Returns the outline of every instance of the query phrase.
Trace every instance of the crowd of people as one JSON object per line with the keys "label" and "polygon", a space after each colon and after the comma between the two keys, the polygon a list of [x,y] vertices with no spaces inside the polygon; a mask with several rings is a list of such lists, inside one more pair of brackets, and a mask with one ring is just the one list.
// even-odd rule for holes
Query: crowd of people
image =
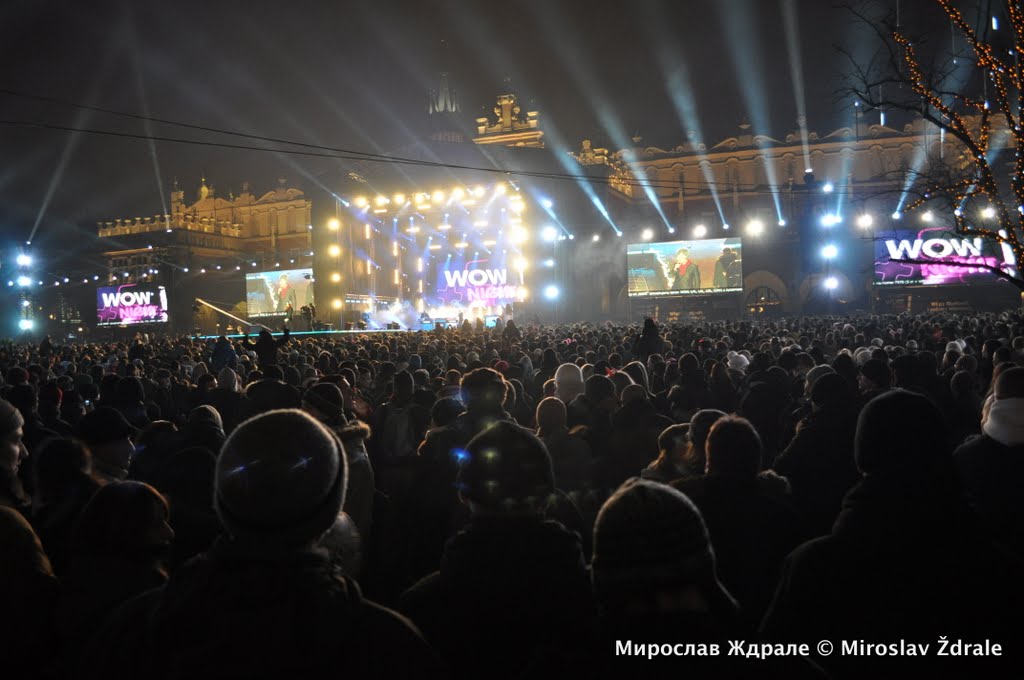
{"label": "crowd of people", "polygon": [[[1004,314],[840,317],[675,324],[536,325],[398,333],[209,338],[138,335],[121,341],[0,343],[0,645],[8,677],[307,677],[326,672],[362,677],[506,678],[621,674],[714,677],[855,677],[901,664],[922,675],[977,677],[978,669],[1019,662],[1024,551],[1024,419],[1024,315]],[[931,644],[925,660],[820,652],[820,640]],[[1002,647],[984,658],[939,658],[939,639]],[[773,650],[807,643],[809,655],[732,654],[732,641]]]}

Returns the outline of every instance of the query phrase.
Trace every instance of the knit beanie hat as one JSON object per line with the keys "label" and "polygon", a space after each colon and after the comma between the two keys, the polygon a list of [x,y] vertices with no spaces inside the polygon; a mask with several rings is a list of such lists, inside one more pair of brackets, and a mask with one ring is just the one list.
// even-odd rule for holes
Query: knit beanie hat
{"label": "knit beanie hat", "polygon": [[891,373],[887,364],[879,359],[870,359],[861,366],[860,371],[866,378],[880,387],[885,388],[890,386],[891,382]]}
{"label": "knit beanie hat", "polygon": [[661,585],[668,586],[691,583],[721,587],[715,574],[715,558],[705,523],[698,509],[686,495],[670,486],[634,478],[625,482],[605,503],[598,514],[594,525],[592,572],[596,594],[600,600],[611,591],[644,590]]}
{"label": "knit beanie hat", "polygon": [[225,443],[217,463],[215,508],[227,533],[236,540],[249,541],[270,547],[298,547],[315,541],[331,527],[343,504],[347,480],[347,469],[343,447],[336,435],[307,414],[295,409],[281,409],[261,414],[240,424]]}
{"label": "knit beanie hat", "polygon": [[324,415],[326,424],[333,426],[342,425],[348,423],[344,413],[344,400],[341,390],[335,384],[327,382],[321,382],[310,387],[302,396],[302,403],[311,406]]}
{"label": "knit beanie hat", "polygon": [[541,507],[555,490],[555,483],[551,459],[546,447],[533,432],[507,421],[500,421],[472,439],[461,456],[457,478],[457,488],[464,497],[492,510],[511,509],[527,506]]}
{"label": "knit beanie hat", "polygon": [[812,368],[806,373],[805,380],[808,388],[812,388],[816,381],[827,374],[833,374],[837,372],[830,365],[819,365]]}
{"label": "knit beanie hat", "polygon": [[[871,400],[860,413],[854,441],[854,455],[859,470],[866,474],[901,474],[929,470],[950,455],[947,443],[943,417],[939,409],[925,396],[904,390],[889,391]],[[893,427],[896,417],[902,422],[926,424],[926,427]]]}
{"label": "knit beanie hat", "polygon": [[727,352],[727,364],[728,368],[737,371],[745,370],[749,363],[748,357],[734,351]]}

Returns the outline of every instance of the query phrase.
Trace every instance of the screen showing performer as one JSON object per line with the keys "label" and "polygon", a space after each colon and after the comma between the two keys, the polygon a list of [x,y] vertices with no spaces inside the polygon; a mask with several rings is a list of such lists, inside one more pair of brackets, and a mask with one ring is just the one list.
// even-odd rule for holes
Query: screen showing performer
{"label": "screen showing performer", "polygon": [[247,313],[250,318],[297,315],[302,307],[313,305],[313,273],[311,268],[251,273],[246,274]]}
{"label": "screen showing performer", "polygon": [[743,285],[741,239],[737,237],[728,238],[629,244],[627,248],[628,294],[634,297],[709,294],[742,291]]}

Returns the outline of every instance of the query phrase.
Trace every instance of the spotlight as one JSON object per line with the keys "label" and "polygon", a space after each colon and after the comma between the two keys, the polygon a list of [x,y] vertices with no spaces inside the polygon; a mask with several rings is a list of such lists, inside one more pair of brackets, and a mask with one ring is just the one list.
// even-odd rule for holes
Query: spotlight
{"label": "spotlight", "polygon": [[183,270],[184,273],[188,273],[189,272],[189,268],[188,267],[184,267]]}
{"label": "spotlight", "polygon": [[340,221],[336,218],[332,218],[328,220],[328,228],[332,231],[338,231],[340,227]]}
{"label": "spotlight", "polygon": [[551,259],[547,259],[543,263],[545,267],[549,268],[553,268],[555,265],[555,260]]}
{"label": "spotlight", "polygon": [[19,266],[26,267],[31,266],[32,262],[32,258],[28,255],[24,254],[19,254],[16,259],[17,265]]}
{"label": "spotlight", "polygon": [[827,228],[834,226],[840,222],[840,220],[837,215],[831,214],[825,214],[820,220],[820,225]]}
{"label": "spotlight", "polygon": [[513,229],[509,235],[509,241],[514,244],[518,245],[528,241],[528,234],[527,230],[521,227],[517,227]]}
{"label": "spotlight", "polygon": [[485,187],[477,185],[473,190],[473,194],[476,198],[480,198],[484,196],[485,192]]}
{"label": "spotlight", "polygon": [[707,227],[703,224],[699,224],[694,227],[693,232],[693,237],[698,239],[703,238],[707,235]]}
{"label": "spotlight", "polygon": [[336,272],[331,275],[331,281],[337,283],[341,281],[341,274]]}
{"label": "spotlight", "polygon": [[838,248],[833,244],[828,244],[823,247],[821,252],[822,257],[829,260],[834,259],[838,254]]}
{"label": "spotlight", "polygon": [[785,219],[782,219],[780,218],[777,223],[779,227],[785,227],[786,225],[787,224]]}
{"label": "spotlight", "polygon": [[16,282],[18,286],[23,287],[28,287],[32,285],[32,280],[27,276],[24,275],[17,277]]}
{"label": "spotlight", "polygon": [[503,183],[498,183],[495,187],[495,193],[498,195],[504,195],[507,191],[507,184]]}
{"label": "spotlight", "polygon": [[445,199],[445,195],[443,191],[438,190],[433,192],[431,197],[433,202],[438,204],[443,203]]}
{"label": "spotlight", "polygon": [[824,287],[828,290],[834,290],[838,288],[839,283],[837,278],[833,276],[829,276],[824,281]]}
{"label": "spotlight", "polygon": [[931,210],[925,212],[921,214],[921,219],[923,222],[930,223],[934,220],[934,216]]}
{"label": "spotlight", "polygon": [[897,220],[901,219],[901,215],[900,211],[897,210],[892,213],[891,217],[893,220]]}
{"label": "spotlight", "polygon": [[554,285],[549,285],[544,288],[543,295],[548,300],[554,300],[558,298],[560,291],[558,287]]}
{"label": "spotlight", "polygon": [[860,215],[857,219],[857,226],[863,229],[869,229],[873,224],[873,219],[871,215],[866,213]]}
{"label": "spotlight", "polygon": [[525,271],[528,265],[527,259],[522,258],[518,258],[515,263],[516,270],[520,272]]}
{"label": "spotlight", "polygon": [[540,201],[541,206],[545,209],[548,210],[552,209],[553,205],[553,201],[547,198],[545,198]]}
{"label": "spotlight", "polygon": [[594,242],[599,242],[600,240],[600,235],[595,233],[594,235],[593,233],[592,240]]}
{"label": "spotlight", "polygon": [[375,200],[375,204],[379,207],[382,207],[388,204],[388,198],[382,195],[378,195]]}
{"label": "spotlight", "polygon": [[33,320],[29,319],[20,319],[19,322],[19,329],[23,331],[28,331],[33,329],[34,325]]}
{"label": "spotlight", "polygon": [[454,200],[461,201],[465,196],[465,190],[460,187],[455,187],[451,193],[451,195]]}
{"label": "spotlight", "polygon": [[542,237],[544,241],[549,242],[553,242],[557,240],[558,236],[558,230],[553,226],[550,225],[543,228],[542,233]]}
{"label": "spotlight", "polygon": [[342,300],[337,298],[332,301],[332,307],[337,310],[342,308]]}
{"label": "spotlight", "polygon": [[730,225],[727,223],[723,223],[722,228],[727,231],[728,230],[730,229]]}
{"label": "spotlight", "polygon": [[953,212],[954,216],[958,217],[962,216],[962,211],[960,208],[956,208]]}
{"label": "spotlight", "polygon": [[328,255],[331,257],[338,257],[341,252],[340,246],[333,244],[328,247]]}
{"label": "spotlight", "polygon": [[754,236],[759,236],[763,234],[764,230],[764,224],[759,220],[755,219],[749,221],[746,226],[746,231],[749,235]]}
{"label": "spotlight", "polygon": [[668,231],[670,234],[674,234],[676,233],[676,229],[674,227],[670,227],[669,226]]}
{"label": "spotlight", "polygon": [[834,189],[834,185],[830,182],[826,182],[822,187],[823,194],[824,193],[832,193]]}
{"label": "spotlight", "polygon": [[363,208],[368,206],[368,199],[364,196],[360,196],[355,199],[354,203],[358,207]]}
{"label": "spotlight", "polygon": [[641,238],[646,241],[650,240],[654,237],[654,233],[653,229],[649,228],[645,228],[641,234]]}
{"label": "spotlight", "polygon": [[396,193],[392,198],[393,202],[397,205],[403,205],[406,203],[406,199],[405,195],[401,193]]}

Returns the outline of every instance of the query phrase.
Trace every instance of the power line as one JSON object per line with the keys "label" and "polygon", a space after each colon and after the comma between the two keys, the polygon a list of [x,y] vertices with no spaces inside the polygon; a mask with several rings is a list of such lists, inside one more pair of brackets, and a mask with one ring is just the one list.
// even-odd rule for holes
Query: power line
{"label": "power line", "polygon": [[[691,183],[681,182],[663,183],[639,180],[558,173],[481,167],[378,155],[360,155],[366,152],[345,152],[281,149],[238,144],[87,128],[36,121],[14,120],[0,120],[0,125],[11,127],[25,127],[149,141],[154,141],[247,151],[266,152],[309,157],[430,167],[552,180],[582,182],[611,186],[615,185],[642,188],[682,189],[691,188],[710,191],[714,188],[721,191],[742,190],[744,194],[774,195],[781,191],[788,191],[787,187],[777,185],[758,190],[757,185],[731,184],[722,188],[716,183]],[[282,142],[314,148],[331,148],[294,142]],[[843,195],[847,192],[837,187],[830,195]]]}
{"label": "power line", "polygon": [[[673,183],[659,183],[633,179],[613,178],[598,178],[568,173],[529,171],[512,171],[503,169],[461,165],[381,154],[284,139],[229,130],[90,105],[83,104],[59,98],[22,92],[6,88],[0,88],[0,94],[40,101],[127,118],[175,126],[202,131],[324,151],[340,154],[343,160],[376,160],[381,162],[494,173],[550,179],[584,181],[610,185],[617,184],[640,188],[665,188],[669,189],[686,188],[706,189],[717,188],[718,184],[677,182]],[[245,148],[249,150],[271,151],[277,153],[295,153],[283,150],[226,145],[226,148]],[[756,189],[757,185],[738,185],[747,193],[766,193]],[[142,139],[191,143],[185,140],[160,138],[146,135]],[[768,192],[774,194],[786,187],[768,185]],[[352,155],[362,157],[356,159],[348,158]]]}

